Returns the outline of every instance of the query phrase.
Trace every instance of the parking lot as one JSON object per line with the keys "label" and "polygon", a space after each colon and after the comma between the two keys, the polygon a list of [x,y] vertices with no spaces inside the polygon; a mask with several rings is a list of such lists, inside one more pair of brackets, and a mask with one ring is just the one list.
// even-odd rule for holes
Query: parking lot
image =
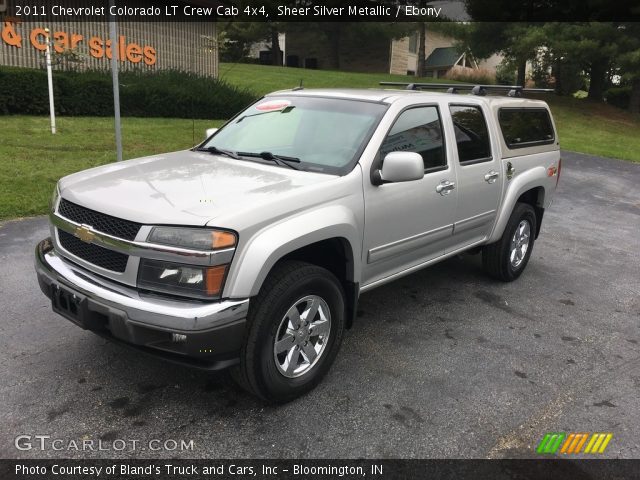
{"label": "parking lot", "polygon": [[[483,275],[478,256],[457,257],[362,295],[356,325],[347,333],[335,366],[315,391],[285,406],[268,406],[238,389],[224,373],[208,374],[168,364],[111,344],[54,314],[46,297],[39,291],[32,263],[35,243],[49,234],[45,217],[7,222],[0,226],[0,259],[3,270],[0,285],[0,458],[79,457],[362,458],[474,458],[535,457],[535,447],[546,432],[612,432],[606,457],[640,458],[640,165],[565,152],[559,190],[546,215],[526,273],[514,283],[500,284]],[[17,435],[46,435],[67,441],[102,440],[105,451],[18,449],[13,444]],[[117,440],[140,440],[135,451],[110,448]],[[179,450],[166,440],[192,442],[193,449]]]}

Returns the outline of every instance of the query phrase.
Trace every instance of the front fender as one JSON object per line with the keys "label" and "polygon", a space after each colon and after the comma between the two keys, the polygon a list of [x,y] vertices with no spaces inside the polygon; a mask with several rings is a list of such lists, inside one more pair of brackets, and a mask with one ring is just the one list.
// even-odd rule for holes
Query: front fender
{"label": "front fender", "polygon": [[277,261],[289,253],[313,243],[334,238],[343,238],[347,240],[353,252],[353,282],[360,282],[361,260],[361,233],[358,220],[353,211],[341,205],[328,205],[284,220],[268,227],[255,234],[244,247],[241,252],[237,252],[233,262],[234,266],[231,270],[225,286],[225,297],[244,298],[257,295],[266,277]]}
{"label": "front fender", "polygon": [[[492,243],[498,241],[501,237],[517,201],[523,193],[534,188],[542,187],[546,191],[548,180],[546,167],[542,166],[537,166],[528,169],[507,182],[504,196],[497,218],[494,228],[487,242]],[[553,182],[556,182],[554,177]]]}

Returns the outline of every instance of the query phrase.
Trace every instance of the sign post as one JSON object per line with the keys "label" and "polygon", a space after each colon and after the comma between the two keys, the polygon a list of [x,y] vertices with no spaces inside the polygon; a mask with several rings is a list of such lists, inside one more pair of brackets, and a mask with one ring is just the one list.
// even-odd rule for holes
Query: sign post
{"label": "sign post", "polygon": [[55,117],[54,96],[53,88],[52,71],[51,48],[51,43],[50,32],[48,28],[45,29],[46,37],[46,47],[45,52],[46,60],[46,64],[48,83],[49,102],[50,114],[50,119],[51,133],[56,135],[56,121]]}
{"label": "sign post", "polygon": [[[112,49],[111,63],[114,103],[115,135],[117,154],[117,161],[123,161],[121,130],[120,107],[118,68],[118,59],[119,49],[117,48],[118,40],[116,30],[116,20],[115,15],[110,15],[109,23],[110,31],[110,37]],[[115,0],[109,0],[110,11],[115,11]]]}

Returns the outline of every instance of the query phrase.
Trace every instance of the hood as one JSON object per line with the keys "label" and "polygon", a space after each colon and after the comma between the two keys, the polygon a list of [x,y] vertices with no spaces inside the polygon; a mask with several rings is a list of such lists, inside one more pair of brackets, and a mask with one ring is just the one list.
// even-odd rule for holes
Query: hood
{"label": "hood", "polygon": [[148,224],[204,225],[222,214],[229,214],[253,205],[263,205],[280,196],[336,178],[331,175],[294,170],[277,166],[227,158],[204,152],[181,151],[106,165],[83,171],[63,178],[59,183],[62,197],[85,207],[117,217]]}

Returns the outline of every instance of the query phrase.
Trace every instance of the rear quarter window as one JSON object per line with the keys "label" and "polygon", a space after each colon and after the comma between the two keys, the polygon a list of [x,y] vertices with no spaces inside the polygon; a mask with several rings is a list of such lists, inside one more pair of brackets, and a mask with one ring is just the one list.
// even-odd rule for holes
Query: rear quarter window
{"label": "rear quarter window", "polygon": [[544,108],[500,108],[498,118],[500,126],[506,145],[511,149],[520,148],[553,143],[555,138],[554,132],[548,110]]}

